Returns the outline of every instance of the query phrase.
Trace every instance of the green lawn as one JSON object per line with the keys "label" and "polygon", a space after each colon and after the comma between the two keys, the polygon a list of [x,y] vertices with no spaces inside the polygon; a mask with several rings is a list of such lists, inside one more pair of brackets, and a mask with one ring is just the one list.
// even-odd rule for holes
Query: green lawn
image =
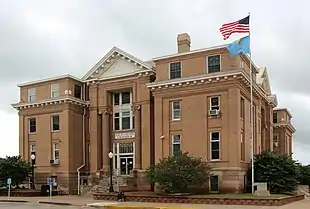
{"label": "green lawn", "polygon": [[246,193],[242,194],[208,194],[207,196],[211,197],[226,198],[224,197],[229,198],[277,198],[288,197],[288,195],[282,194],[272,194],[269,196],[261,196],[253,195],[249,193]]}

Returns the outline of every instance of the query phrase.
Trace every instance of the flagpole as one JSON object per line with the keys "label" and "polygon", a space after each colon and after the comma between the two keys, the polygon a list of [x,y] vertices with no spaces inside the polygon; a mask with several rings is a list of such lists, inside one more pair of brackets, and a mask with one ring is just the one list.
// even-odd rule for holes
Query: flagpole
{"label": "flagpole", "polygon": [[[254,194],[254,138],[253,140],[254,131],[253,110],[253,80],[252,59],[251,46],[250,27],[250,23],[249,26],[249,45],[250,51],[249,55],[250,63],[250,133],[251,153],[251,184],[252,194]],[[249,20],[250,22],[250,18],[249,16]],[[250,17],[250,12],[249,15]]]}

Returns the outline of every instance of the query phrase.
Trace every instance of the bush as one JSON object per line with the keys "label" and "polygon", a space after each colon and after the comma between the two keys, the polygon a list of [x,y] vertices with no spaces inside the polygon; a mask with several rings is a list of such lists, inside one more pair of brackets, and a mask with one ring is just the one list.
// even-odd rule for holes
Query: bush
{"label": "bush", "polygon": [[[254,163],[254,176],[255,182],[268,182],[268,189],[273,193],[281,193],[292,192],[297,189],[299,183],[298,179],[300,178],[300,172],[299,165],[291,157],[291,156],[280,154],[276,152],[270,151],[265,151],[255,156]],[[251,175],[251,172],[248,173]]]}
{"label": "bush", "polygon": [[169,156],[161,160],[158,164],[151,166],[148,170],[148,174],[150,183],[158,183],[162,187],[162,191],[166,193],[189,193],[189,186],[201,186],[209,180],[211,167],[207,162],[203,161],[201,157],[195,157],[188,154],[190,153],[182,153],[182,151],[179,155]]}
{"label": "bush", "polygon": [[310,185],[310,165],[299,165],[300,173],[301,174],[299,179],[299,183],[303,185]]}

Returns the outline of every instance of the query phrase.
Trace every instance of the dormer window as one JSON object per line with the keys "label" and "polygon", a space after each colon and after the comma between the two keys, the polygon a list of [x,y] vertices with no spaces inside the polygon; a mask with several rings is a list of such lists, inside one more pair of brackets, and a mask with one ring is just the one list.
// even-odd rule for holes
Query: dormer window
{"label": "dormer window", "polygon": [[220,55],[209,55],[211,56],[207,56],[207,72],[209,73],[213,73],[220,72],[221,68],[221,66]]}
{"label": "dormer window", "polygon": [[169,70],[169,78],[172,79],[181,78],[181,62],[173,62],[175,63],[170,63]]}

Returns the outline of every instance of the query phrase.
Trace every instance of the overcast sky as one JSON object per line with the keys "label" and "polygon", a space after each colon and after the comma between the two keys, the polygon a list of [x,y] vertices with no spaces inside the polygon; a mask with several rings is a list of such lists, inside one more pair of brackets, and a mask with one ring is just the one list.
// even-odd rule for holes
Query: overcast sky
{"label": "overcast sky", "polygon": [[258,66],[268,66],[270,80],[273,92],[277,94],[280,107],[287,107],[293,114],[293,122],[297,130],[294,140],[294,157],[304,163],[310,163],[310,143],[308,139],[308,128],[310,112],[310,98],[307,91],[309,70],[309,54],[310,42],[306,40],[310,26],[310,15],[306,1],[302,0],[268,0],[194,0],[58,0],[0,0],[0,61],[1,77],[0,125],[1,137],[0,156],[18,154],[18,118],[17,113],[9,104],[19,101],[19,91],[15,84],[19,83],[68,73],[81,77],[103,56],[115,45],[137,57],[146,60],[159,56],[176,52],[176,37],[178,33],[186,32],[190,34],[192,41],[192,49],[202,48],[227,43],[237,37],[233,35],[229,41],[223,41],[218,29],[224,23],[241,19],[251,12],[251,43],[253,58]]}

